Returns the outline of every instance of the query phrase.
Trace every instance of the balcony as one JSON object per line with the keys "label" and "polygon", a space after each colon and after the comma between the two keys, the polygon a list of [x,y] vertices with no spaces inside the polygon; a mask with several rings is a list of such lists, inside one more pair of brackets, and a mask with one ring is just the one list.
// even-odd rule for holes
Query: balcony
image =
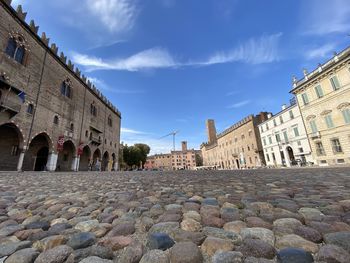
{"label": "balcony", "polygon": [[313,139],[321,138],[320,132],[318,131],[319,132],[312,133],[310,134],[310,138]]}
{"label": "balcony", "polygon": [[11,118],[20,112],[21,108],[21,104],[20,102],[16,102],[9,100],[5,100],[7,101],[1,101],[0,104],[0,112],[5,112],[5,111],[9,113],[11,117]]}
{"label": "balcony", "polygon": [[96,145],[99,146],[102,142],[101,138],[95,136],[91,136],[90,139],[90,141],[91,143]]}

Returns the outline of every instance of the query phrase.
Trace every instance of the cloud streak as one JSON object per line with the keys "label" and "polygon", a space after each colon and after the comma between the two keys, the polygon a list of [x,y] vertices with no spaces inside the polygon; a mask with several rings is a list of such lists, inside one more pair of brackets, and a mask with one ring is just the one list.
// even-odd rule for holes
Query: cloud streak
{"label": "cloud streak", "polygon": [[243,100],[245,101],[241,101],[227,107],[229,109],[233,109],[242,107],[251,103],[251,101],[249,100]]}
{"label": "cloud streak", "polygon": [[138,135],[144,135],[148,133],[132,129],[127,128],[123,128],[122,126],[121,131],[122,136],[125,135],[129,134]]}
{"label": "cloud streak", "polygon": [[144,93],[144,90],[139,90],[125,89],[115,88],[111,87],[102,80],[92,77],[88,77],[88,81],[89,80],[98,88],[105,91],[117,94],[137,94]]}
{"label": "cloud streak", "polygon": [[337,49],[336,48],[335,44],[333,44],[329,43],[313,49],[307,51],[306,53],[306,57],[309,59],[313,59],[329,57],[330,53]]}
{"label": "cloud streak", "polygon": [[145,50],[125,58],[105,59],[78,53],[73,53],[73,61],[78,64],[85,67],[86,71],[105,70],[139,71],[153,69],[177,68],[201,66],[208,66],[218,64],[238,62],[255,65],[279,61],[278,49],[280,37],[283,34],[280,33],[258,38],[253,38],[231,50],[227,52],[216,52],[215,54],[204,60],[188,60],[187,62],[180,61],[164,48],[157,47]]}
{"label": "cloud streak", "polygon": [[327,1],[313,0],[309,1],[305,1],[305,6],[304,4],[302,15],[304,23],[303,26],[304,33],[312,35],[321,35],[335,33],[349,33],[350,29],[350,5],[348,0],[332,0],[331,3]]}

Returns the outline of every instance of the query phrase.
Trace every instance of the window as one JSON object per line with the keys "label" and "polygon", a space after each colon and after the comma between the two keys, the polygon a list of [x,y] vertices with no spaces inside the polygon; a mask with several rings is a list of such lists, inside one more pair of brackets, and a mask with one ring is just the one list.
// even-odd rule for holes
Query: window
{"label": "window", "polygon": [[316,153],[318,156],[325,155],[325,153],[322,142],[317,142],[315,143],[316,149]]}
{"label": "window", "polygon": [[266,154],[266,158],[268,162],[270,161],[269,154]]}
{"label": "window", "polygon": [[97,109],[94,103],[94,101],[90,106],[90,111],[91,115],[95,116],[96,118],[97,114]]}
{"label": "window", "polygon": [[34,107],[33,104],[29,104],[27,108],[27,113],[32,114],[33,114]]}
{"label": "window", "polygon": [[87,131],[86,129],[85,136],[86,137],[90,136],[89,135],[88,129]]}
{"label": "window", "polygon": [[282,116],[283,115],[279,116],[280,122],[282,125],[283,121],[283,117]]}
{"label": "window", "polygon": [[243,141],[245,138],[245,137],[242,133],[241,138]]}
{"label": "window", "polygon": [[261,126],[261,132],[264,132],[263,126]]}
{"label": "window", "polygon": [[321,85],[319,85],[315,87],[315,91],[318,98],[322,98],[324,96],[323,91]]}
{"label": "window", "polygon": [[281,141],[280,134],[276,134],[275,137],[276,137],[276,141],[279,142]]}
{"label": "window", "polygon": [[57,125],[58,125],[59,121],[59,119],[57,115],[55,115],[54,118],[53,123]]}
{"label": "window", "polygon": [[267,122],[266,125],[266,130],[269,130],[269,126]]}
{"label": "window", "polygon": [[73,133],[74,129],[74,124],[72,122],[70,125],[70,131],[72,131]]}
{"label": "window", "polygon": [[330,78],[330,80],[332,87],[334,91],[340,89],[340,84],[338,79],[337,76],[334,76]]}
{"label": "window", "polygon": [[13,37],[9,39],[7,46],[6,51],[5,51],[7,55],[14,59],[18,62],[22,64],[24,60],[25,54],[24,39],[21,37],[13,38]]}
{"label": "window", "polygon": [[13,145],[11,149],[11,156],[17,156],[19,152],[19,146],[17,145]]}
{"label": "window", "polygon": [[108,124],[111,128],[112,126],[112,119],[110,115],[109,115],[108,120]]}
{"label": "window", "polygon": [[249,131],[248,136],[251,137],[252,135],[252,131]]}
{"label": "window", "polygon": [[297,149],[299,149],[299,153],[302,153],[303,152],[303,148],[301,147],[299,148]]}
{"label": "window", "polygon": [[294,119],[294,115],[292,110],[290,110],[289,113],[290,119]]}
{"label": "window", "polygon": [[300,135],[299,132],[298,127],[294,127],[293,129],[295,137],[298,137]]}
{"label": "window", "polygon": [[267,139],[263,138],[263,143],[265,147],[266,145],[266,140]]}
{"label": "window", "polygon": [[288,142],[288,136],[287,131],[283,131],[283,134],[285,142]]}
{"label": "window", "polygon": [[73,97],[72,96],[72,93],[71,84],[69,79],[68,79],[63,82],[62,81],[61,88],[61,94],[66,97],[69,98]]}
{"label": "window", "polygon": [[310,121],[309,123],[312,133],[317,133],[318,131],[318,130],[315,120]]}
{"label": "window", "polygon": [[343,117],[346,124],[350,124],[350,109],[344,109],[342,112]]}
{"label": "window", "polygon": [[270,136],[268,137],[269,143],[270,144],[272,144],[272,137]]}
{"label": "window", "polygon": [[306,105],[310,102],[309,101],[308,97],[306,93],[304,93],[300,96],[302,97],[303,104]]}
{"label": "window", "polygon": [[342,153],[342,148],[340,142],[338,138],[333,138],[335,139],[331,139],[332,148],[334,153]]}
{"label": "window", "polygon": [[275,118],[273,121],[274,126],[276,127],[277,125]]}
{"label": "window", "polygon": [[247,150],[250,151],[250,147],[248,146],[247,145]]}
{"label": "window", "polygon": [[333,119],[332,121],[332,117],[330,114],[325,116],[325,121],[328,128],[333,128],[334,126]]}

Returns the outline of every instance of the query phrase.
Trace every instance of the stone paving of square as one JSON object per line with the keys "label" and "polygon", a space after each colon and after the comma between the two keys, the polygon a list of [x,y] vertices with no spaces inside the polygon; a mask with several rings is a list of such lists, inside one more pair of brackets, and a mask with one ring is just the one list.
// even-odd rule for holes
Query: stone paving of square
{"label": "stone paving of square", "polygon": [[350,262],[350,168],[303,169],[220,171],[140,172],[96,173],[0,173],[0,262],[11,263],[113,262],[132,263],[136,262],[147,263],[165,262],[182,263],[213,262],[217,263],[242,262],[298,262]]}

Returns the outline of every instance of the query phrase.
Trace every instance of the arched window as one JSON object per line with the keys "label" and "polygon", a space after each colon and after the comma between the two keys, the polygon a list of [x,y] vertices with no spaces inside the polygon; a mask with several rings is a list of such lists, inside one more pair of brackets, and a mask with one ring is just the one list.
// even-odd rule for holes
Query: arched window
{"label": "arched window", "polygon": [[97,109],[94,102],[90,105],[90,111],[91,115],[95,116],[96,118],[97,114]]}
{"label": "arched window", "polygon": [[108,117],[108,124],[111,128],[112,126],[112,119],[110,114]]}
{"label": "arched window", "polygon": [[74,129],[74,124],[72,122],[70,125],[70,131],[72,131],[73,133]]}
{"label": "arched window", "polygon": [[60,124],[59,123],[59,119],[57,115],[55,115],[54,118],[53,123],[56,125]]}
{"label": "arched window", "polygon": [[90,136],[89,135],[88,129],[87,131],[86,129],[85,136],[86,137]]}
{"label": "arched window", "polygon": [[72,96],[72,94],[71,81],[67,78],[66,80],[62,82],[61,87],[61,94],[69,98],[73,97]]}
{"label": "arched window", "polygon": [[18,36],[17,38],[11,37],[8,41],[8,42],[6,50],[6,54],[20,63],[23,64],[24,59],[25,55],[24,39],[22,37]]}

